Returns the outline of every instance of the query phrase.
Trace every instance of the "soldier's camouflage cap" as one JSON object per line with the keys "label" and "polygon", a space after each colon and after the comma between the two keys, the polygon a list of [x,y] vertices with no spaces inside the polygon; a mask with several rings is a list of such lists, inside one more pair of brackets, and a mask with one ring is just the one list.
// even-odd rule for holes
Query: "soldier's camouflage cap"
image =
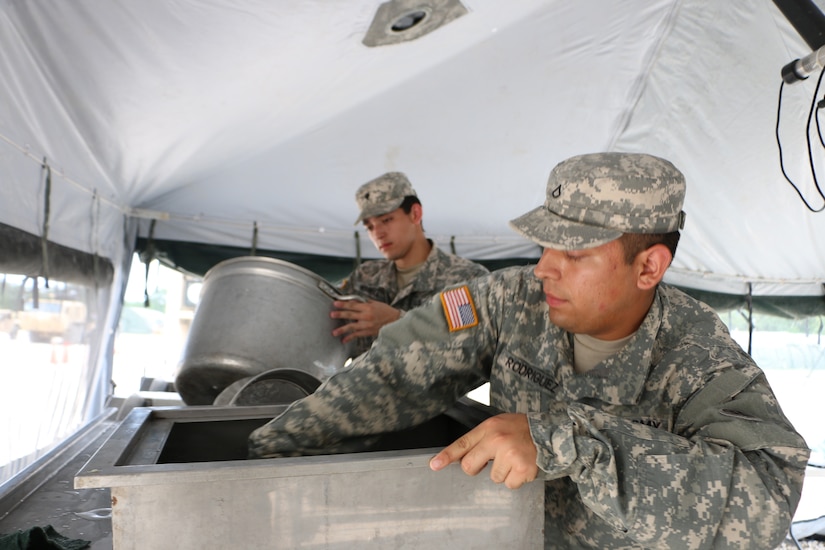
{"label": "soldier's camouflage cap", "polygon": [[685,215],[682,210],[686,187],[684,175],[669,161],[648,154],[608,152],[576,156],[561,162],[551,172],[547,185],[546,203],[509,222],[514,230],[545,248],[561,250],[576,250],[596,247],[618,238],[624,233],[667,233],[683,228]]}
{"label": "soldier's camouflage cap", "polygon": [[356,192],[356,199],[360,212],[355,224],[359,223],[366,218],[378,216],[388,213],[400,207],[406,196],[417,196],[408,178],[402,172],[388,172],[362,185]]}

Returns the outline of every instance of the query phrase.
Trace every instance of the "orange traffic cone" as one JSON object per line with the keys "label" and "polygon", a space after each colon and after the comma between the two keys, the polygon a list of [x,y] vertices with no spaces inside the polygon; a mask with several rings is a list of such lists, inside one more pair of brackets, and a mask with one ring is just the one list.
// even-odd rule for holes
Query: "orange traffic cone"
{"label": "orange traffic cone", "polygon": [[68,363],[68,342],[62,338],[58,337],[54,337],[51,341],[51,363],[56,364],[59,362],[58,357],[58,346],[62,347],[63,351],[62,356],[62,363]]}

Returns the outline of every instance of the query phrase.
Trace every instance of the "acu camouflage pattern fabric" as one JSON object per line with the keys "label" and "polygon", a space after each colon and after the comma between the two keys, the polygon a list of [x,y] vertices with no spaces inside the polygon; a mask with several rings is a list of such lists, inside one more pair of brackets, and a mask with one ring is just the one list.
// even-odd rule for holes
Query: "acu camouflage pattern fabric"
{"label": "acu camouflage pattern fabric", "polygon": [[568,159],[555,166],[548,179],[545,204],[509,222],[511,227],[519,233],[546,248],[568,250],[592,248],[616,239],[624,233],[666,233],[679,230],[684,224],[685,215],[682,210],[686,187],[685,179],[681,172],[667,160],[646,154],[609,152],[583,155]]}
{"label": "acu camouflage pattern fabric", "polygon": [[438,297],[384,328],[371,350],[325,382],[314,394],[292,404],[282,415],[250,434],[250,457],[290,456],[355,450],[367,435],[412,427],[444,412],[460,397],[486,379],[491,382],[491,404],[501,411],[527,413],[545,489],[545,548],[720,548],[775,549],[783,540],[800,497],[809,450],[783,414],[763,373],[730,337],[724,325],[710,309],[670,286],[661,285],[644,323],[622,350],[582,375],[574,372],[571,335],[551,324],[541,286],[529,267],[504,269],[468,283],[480,321],[476,327],[450,333]]}
{"label": "acu camouflage pattern fabric", "polygon": [[[446,287],[490,273],[485,267],[470,260],[443,252],[429,239],[432,248],[422,268],[405,288],[398,288],[397,271],[393,261],[387,260],[372,260],[362,263],[339,287],[344,294],[355,294],[388,304],[405,312],[422,304]],[[362,353],[370,347],[375,338],[359,338],[352,348],[355,355]]]}

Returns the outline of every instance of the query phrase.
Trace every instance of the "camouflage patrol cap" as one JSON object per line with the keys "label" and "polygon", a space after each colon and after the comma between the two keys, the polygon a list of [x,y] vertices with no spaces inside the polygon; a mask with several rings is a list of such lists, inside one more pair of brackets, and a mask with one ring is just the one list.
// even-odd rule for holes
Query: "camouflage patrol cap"
{"label": "camouflage patrol cap", "polygon": [[402,172],[388,172],[362,185],[356,192],[356,199],[360,212],[359,216],[355,222],[356,225],[364,219],[385,214],[399,208],[407,196],[417,196],[408,178]]}
{"label": "camouflage patrol cap", "polygon": [[624,233],[667,233],[683,228],[685,215],[682,210],[686,186],[683,174],[668,161],[648,154],[611,152],[582,155],[562,161],[551,172],[547,185],[545,203],[510,222],[510,226],[519,233],[546,248],[565,250],[593,248],[618,238]]}

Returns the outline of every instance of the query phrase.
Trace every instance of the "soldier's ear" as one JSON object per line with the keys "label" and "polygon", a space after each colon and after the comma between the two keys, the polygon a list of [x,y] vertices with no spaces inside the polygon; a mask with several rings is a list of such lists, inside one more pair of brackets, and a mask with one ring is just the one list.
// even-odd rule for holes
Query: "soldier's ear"
{"label": "soldier's ear", "polygon": [[634,263],[638,270],[637,281],[637,287],[642,290],[649,290],[659,284],[672,260],[672,255],[668,247],[661,243],[654,245],[638,254]]}
{"label": "soldier's ear", "polygon": [[410,214],[414,223],[420,223],[423,218],[423,210],[421,204],[416,203],[411,206]]}

